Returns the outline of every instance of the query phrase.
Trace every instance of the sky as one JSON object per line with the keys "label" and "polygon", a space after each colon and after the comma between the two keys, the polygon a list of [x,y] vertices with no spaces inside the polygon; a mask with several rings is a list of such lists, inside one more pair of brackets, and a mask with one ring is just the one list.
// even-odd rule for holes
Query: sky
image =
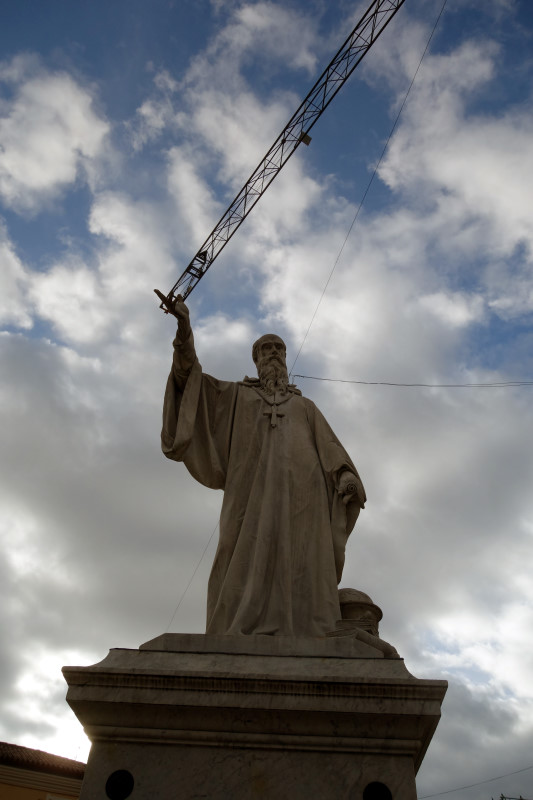
{"label": "sky", "polygon": [[[396,647],[414,676],[449,680],[442,718],[417,778],[418,796],[473,800],[503,795],[533,797],[533,492],[533,386],[445,387],[437,385],[533,381],[533,5],[527,0],[448,0],[383,157],[379,160],[442,6],[442,0],[408,0],[314,128],[311,145],[299,149],[188,299],[197,349],[204,371],[232,381],[254,373],[250,344],[262,333],[276,331],[286,342],[295,382],[325,415],[360,471],[369,499],[349,540],[342,585],[366,591],[384,612],[380,635]],[[84,760],[90,744],[66,702],[61,666],[96,664],[114,647],[134,648],[165,631],[203,632],[206,590],[222,495],[196,484],[183,465],[164,460],[159,441],[163,392],[170,364],[175,321],[160,312],[153,288],[168,292],[368,4],[344,0],[95,0],[89,3],[23,1],[3,4],[0,34],[0,587],[0,739]],[[354,217],[375,170],[375,176],[353,227]],[[433,386],[367,385],[356,381]]]}

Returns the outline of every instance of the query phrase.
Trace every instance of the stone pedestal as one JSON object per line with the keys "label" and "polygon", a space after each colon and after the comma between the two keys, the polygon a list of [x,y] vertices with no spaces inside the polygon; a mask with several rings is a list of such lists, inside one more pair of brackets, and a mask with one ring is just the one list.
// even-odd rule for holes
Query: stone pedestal
{"label": "stone pedestal", "polygon": [[383,652],[354,637],[311,639],[257,636],[244,637],[165,634],[135,650],[115,649],[100,663],[89,667],[65,667],[63,671],[69,686],[67,700],[93,742],[80,799],[141,800],[250,800],[254,798],[304,800],[416,800],[415,776],[437,725],[447,682],[414,679],[400,658],[385,657]]}

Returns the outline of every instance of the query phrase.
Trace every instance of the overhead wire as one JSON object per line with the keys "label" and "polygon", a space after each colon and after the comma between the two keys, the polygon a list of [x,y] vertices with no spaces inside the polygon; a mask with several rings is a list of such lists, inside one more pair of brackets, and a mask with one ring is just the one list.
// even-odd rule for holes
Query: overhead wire
{"label": "overhead wire", "polygon": [[399,387],[416,388],[502,388],[526,386],[533,386],[533,381],[526,380],[508,381],[499,381],[480,383],[410,383],[379,381],[369,381],[342,379],[301,375],[299,374],[292,374],[294,378],[308,379],[313,380],[331,382],[364,385],[369,385]]}
{"label": "overhead wire", "polygon": [[219,525],[219,521],[218,520],[207,542],[195,568],[179,600],[177,605],[164,632],[168,632],[184,598],[195,576],[211,542]]}
{"label": "overhead wire", "polygon": [[437,793],[421,796],[417,800],[426,800],[429,798],[437,797],[482,785],[528,771],[533,769],[533,765],[517,770],[498,776],[478,782]]}
{"label": "overhead wire", "polygon": [[344,249],[357,220],[361,210],[381,163],[388,148],[391,139],[395,131],[404,107],[408,98],[423,61],[446,6],[448,0],[444,0],[421,57],[395,119],[387,139],[368,183],[366,187],[353,219],[332,267],[310,321],[289,373],[289,377],[293,374],[293,370],[305,344],[319,308]]}

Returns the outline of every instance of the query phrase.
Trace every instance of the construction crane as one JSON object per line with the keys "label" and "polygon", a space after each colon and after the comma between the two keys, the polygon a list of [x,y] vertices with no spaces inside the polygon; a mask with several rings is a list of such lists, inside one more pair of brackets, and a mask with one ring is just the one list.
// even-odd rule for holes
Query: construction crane
{"label": "construction crane", "polygon": [[186,299],[248,215],[276,176],[301,144],[309,145],[311,141],[309,132],[357,66],[406,0],[373,0],[365,13],[314,85],[257,167],[171,289],[167,294],[154,290],[162,302],[160,306],[166,313],[172,309],[177,295]]}

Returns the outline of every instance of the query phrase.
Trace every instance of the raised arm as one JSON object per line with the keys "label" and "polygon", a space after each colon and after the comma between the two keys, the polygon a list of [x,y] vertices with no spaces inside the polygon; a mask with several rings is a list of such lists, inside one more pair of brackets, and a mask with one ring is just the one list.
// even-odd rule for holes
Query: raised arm
{"label": "raised arm", "polygon": [[173,375],[179,390],[183,392],[190,371],[196,359],[193,332],[190,324],[189,309],[183,301],[182,295],[178,295],[174,300],[170,300],[159,291],[155,290],[156,293],[169,313],[178,319],[178,327],[176,336],[173,342],[174,353],[173,356]]}

